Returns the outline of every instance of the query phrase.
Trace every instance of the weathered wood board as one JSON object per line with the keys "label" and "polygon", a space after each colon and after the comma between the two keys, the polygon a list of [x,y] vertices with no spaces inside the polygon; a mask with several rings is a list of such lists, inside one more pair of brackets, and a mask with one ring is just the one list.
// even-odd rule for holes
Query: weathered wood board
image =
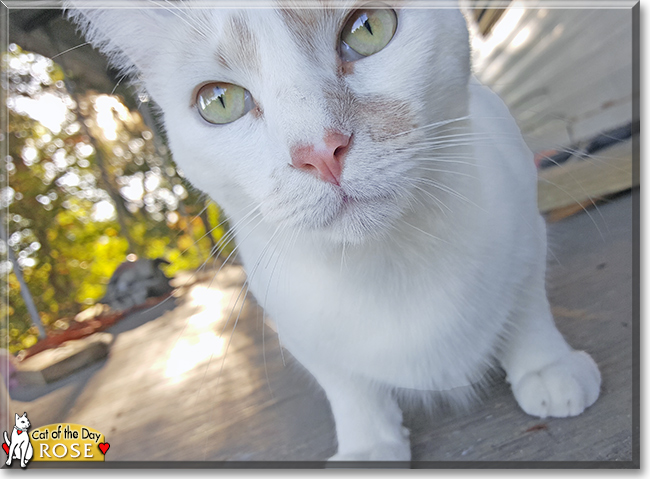
{"label": "weathered wood board", "polygon": [[540,171],[538,185],[538,204],[541,212],[546,213],[579,204],[578,209],[591,206],[596,202],[606,196],[623,191],[639,185],[639,179],[633,176],[632,141],[627,141],[601,151],[584,159],[572,159],[565,163]]}
{"label": "weathered wood board", "polygon": [[[34,427],[64,421],[87,425],[104,433],[111,446],[106,461],[322,461],[335,452],[334,426],[325,395],[308,373],[285,352],[285,367],[276,334],[263,324],[262,313],[251,300],[243,309],[234,335],[229,339],[237,312],[227,322],[234,304],[228,304],[232,295],[240,293],[243,276],[234,268],[207,288],[207,282],[198,282],[173,303],[167,303],[168,311],[153,310],[136,313],[108,331],[116,336],[109,358],[53,384],[12,389],[13,406],[19,414],[26,410]],[[405,421],[412,431],[413,467],[433,467],[451,462],[469,466],[475,461],[581,461],[599,461],[605,465],[632,459],[633,418],[632,213],[630,196],[599,205],[600,215],[579,214],[550,226],[548,290],[558,326],[573,347],[589,351],[601,368],[603,381],[601,398],[580,417],[539,420],[520,411],[506,384],[500,378],[484,393],[484,399],[463,412],[441,407],[408,406]],[[225,342],[215,340],[226,325]]]}

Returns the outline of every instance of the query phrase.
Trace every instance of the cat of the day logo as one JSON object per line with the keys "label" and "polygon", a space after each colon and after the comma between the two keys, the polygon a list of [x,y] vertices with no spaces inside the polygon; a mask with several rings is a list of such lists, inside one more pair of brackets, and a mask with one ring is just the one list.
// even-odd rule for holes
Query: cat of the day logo
{"label": "cat of the day logo", "polygon": [[19,461],[21,467],[25,468],[30,461],[38,462],[83,461],[103,461],[110,446],[102,433],[86,426],[66,423],[48,425],[29,431],[30,425],[26,412],[23,416],[15,415],[16,424],[10,435],[5,431],[2,447],[7,455],[6,465],[11,466],[14,461]]}

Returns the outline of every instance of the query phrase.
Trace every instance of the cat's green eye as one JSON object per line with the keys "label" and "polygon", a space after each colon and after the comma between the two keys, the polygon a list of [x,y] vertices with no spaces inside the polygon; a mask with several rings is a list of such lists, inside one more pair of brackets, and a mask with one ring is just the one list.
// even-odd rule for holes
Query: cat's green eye
{"label": "cat's green eye", "polygon": [[201,116],[207,121],[214,124],[224,124],[232,122],[242,117],[255,106],[250,93],[242,87],[227,83],[216,82],[207,84],[201,87],[197,93],[196,98],[196,106]]}
{"label": "cat's green eye", "polygon": [[397,23],[397,16],[393,9],[360,9],[353,12],[346,23],[342,30],[340,38],[341,42],[340,47],[342,58],[347,61],[353,61],[376,53],[385,48],[395,34]]}

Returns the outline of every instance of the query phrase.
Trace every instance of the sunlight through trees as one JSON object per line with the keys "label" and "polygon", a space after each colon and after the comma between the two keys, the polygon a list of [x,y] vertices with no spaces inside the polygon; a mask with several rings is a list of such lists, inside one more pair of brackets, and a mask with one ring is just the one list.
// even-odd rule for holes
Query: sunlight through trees
{"label": "sunlight through trees", "polygon": [[116,96],[94,92],[72,92],[68,87],[63,69],[49,58],[24,51],[13,43],[2,58],[9,120],[8,131],[9,155],[3,159],[0,217],[8,230],[8,242],[0,242],[0,252],[5,259],[0,264],[0,271],[8,280],[0,302],[1,314],[9,318],[8,328],[2,327],[0,334],[12,353],[33,345],[39,333],[31,323],[11,262],[6,259],[7,246],[12,249],[47,331],[66,328],[69,319],[101,298],[112,273],[129,253],[144,258],[164,257],[172,263],[164,270],[169,276],[180,270],[196,268],[209,258],[211,250],[225,232],[223,225],[204,235],[221,222],[218,207],[188,185],[172,161],[168,149],[154,134],[139,111],[132,111]]}

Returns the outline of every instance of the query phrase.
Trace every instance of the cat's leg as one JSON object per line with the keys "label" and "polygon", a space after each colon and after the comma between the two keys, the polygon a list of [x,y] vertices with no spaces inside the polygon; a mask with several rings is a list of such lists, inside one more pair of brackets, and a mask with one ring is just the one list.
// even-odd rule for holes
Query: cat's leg
{"label": "cat's leg", "polygon": [[25,468],[27,464],[27,450],[29,445],[29,441],[24,441],[20,448],[20,460],[21,468]]}
{"label": "cat's leg", "polygon": [[14,457],[15,452],[16,448],[16,444],[14,443],[13,442],[10,446],[6,463],[7,466],[11,466],[12,462],[12,460]]}
{"label": "cat's leg", "polygon": [[508,333],[499,356],[500,361],[505,370],[514,395],[521,408],[530,415],[541,417],[564,417],[578,415],[595,402],[600,392],[601,377],[597,365],[586,352],[573,350],[566,342],[556,327],[547,298],[542,273],[530,284],[523,285],[516,308],[513,312],[512,328]]}
{"label": "cat's leg", "polygon": [[408,430],[402,426],[402,413],[391,390],[360,378],[327,371],[310,369],[327,394],[335,422],[338,444],[338,452],[329,459],[333,461],[410,461],[411,455]]}
{"label": "cat's leg", "polygon": [[33,455],[33,447],[31,444],[31,442],[28,442],[26,460],[29,461],[32,459]]}

